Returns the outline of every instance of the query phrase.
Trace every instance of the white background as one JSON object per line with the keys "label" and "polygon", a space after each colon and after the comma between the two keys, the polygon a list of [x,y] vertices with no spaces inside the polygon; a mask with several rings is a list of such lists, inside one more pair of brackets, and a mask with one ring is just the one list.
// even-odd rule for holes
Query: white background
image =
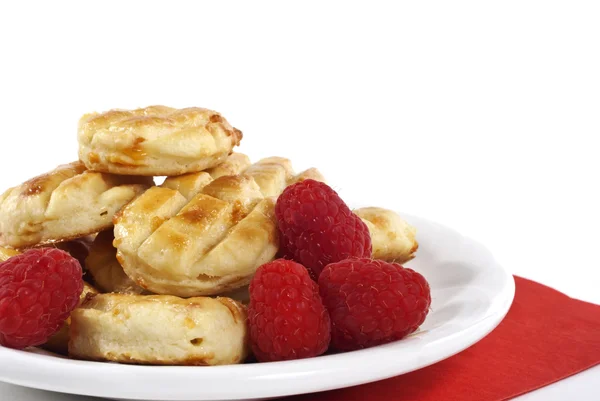
{"label": "white background", "polygon": [[[552,286],[578,298],[600,303],[600,215],[598,138],[600,131],[600,6],[594,1],[410,2],[303,2],[100,2],[3,3],[0,7],[0,184],[5,188],[77,157],[76,124],[84,112],[162,104],[178,107],[201,106],[216,109],[245,134],[241,149],[255,159],[275,154],[292,158],[298,169],[317,165],[346,200],[392,208],[445,223],[486,244],[503,264],[515,273]],[[526,399],[596,399],[587,391],[600,376],[599,368],[530,396]],[[0,399],[71,400],[75,398],[50,397],[0,384]]]}

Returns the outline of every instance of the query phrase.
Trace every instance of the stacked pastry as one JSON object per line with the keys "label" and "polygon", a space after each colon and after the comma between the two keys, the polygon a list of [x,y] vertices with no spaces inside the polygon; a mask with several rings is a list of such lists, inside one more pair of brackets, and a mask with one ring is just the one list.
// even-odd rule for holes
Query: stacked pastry
{"label": "stacked pastry", "polygon": [[[218,112],[199,108],[175,109],[156,106],[129,111],[117,110],[83,116],[79,125],[79,161],[59,167],[7,191],[0,198],[0,262],[27,248],[52,245],[71,252],[82,262],[89,283],[82,294],[80,307],[75,310],[61,331],[45,345],[48,349],[82,359],[148,364],[191,365],[241,364],[248,355],[248,336],[244,304],[247,300],[247,286],[259,266],[275,259],[280,244],[274,210],[277,197],[291,184],[307,179],[325,181],[320,172],[313,168],[296,175],[289,159],[278,157],[265,158],[253,164],[247,156],[233,151],[242,139],[242,132],[232,127]],[[414,229],[392,211],[376,208],[365,208],[354,211],[367,225],[371,234],[374,258],[403,263],[413,258],[417,248]],[[167,177],[161,185],[155,185],[153,177]]]}

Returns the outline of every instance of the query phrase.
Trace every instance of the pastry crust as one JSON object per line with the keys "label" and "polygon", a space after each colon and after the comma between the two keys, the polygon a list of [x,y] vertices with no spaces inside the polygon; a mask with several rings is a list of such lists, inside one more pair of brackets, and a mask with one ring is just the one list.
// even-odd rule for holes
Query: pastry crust
{"label": "pastry crust", "polygon": [[51,172],[34,178],[17,187],[9,189],[0,198],[0,246],[9,246],[15,248],[28,247],[79,238],[111,227],[113,217],[119,210],[153,183],[151,178],[120,176],[87,171],[81,162],[76,162],[61,166]]}
{"label": "pastry crust", "polygon": [[111,294],[103,294],[90,298],[79,308],[73,312],[70,330],[69,355],[80,359],[137,364],[164,365],[190,365],[205,366],[235,364],[243,362],[248,354],[248,337],[245,308],[234,300],[227,298],[208,298],[204,297],[184,299],[166,295],[154,296]]}
{"label": "pastry crust", "polygon": [[215,167],[207,170],[206,171],[214,180],[223,176],[231,175],[235,175],[239,174],[247,169],[251,164],[250,158],[246,155],[242,153],[233,153],[222,163]]}
{"label": "pastry crust", "polygon": [[306,170],[299,174],[289,180],[288,185],[292,185],[298,182],[304,181],[305,180],[310,179],[321,182],[326,182],[325,178],[319,170],[315,168],[311,168]]}
{"label": "pastry crust", "polygon": [[190,201],[174,190],[156,187],[149,190],[125,208],[122,214],[116,219],[114,243],[118,250],[117,257],[127,275],[140,286],[154,293],[175,295],[185,297],[218,294],[248,284],[257,267],[274,259],[277,250],[278,240],[274,212],[275,201],[271,198],[264,198],[255,182],[248,176],[224,176],[212,182]]}
{"label": "pastry crust", "polygon": [[4,247],[0,247],[0,263],[5,261],[12,257],[20,254],[21,252],[17,250],[10,248]]}
{"label": "pastry crust", "polygon": [[416,229],[405,221],[394,211],[376,207],[365,207],[354,211],[366,224],[371,234],[373,250],[373,258],[403,264],[413,259],[418,248],[418,243],[416,239]]}
{"label": "pastry crust", "polygon": [[249,167],[243,174],[222,176],[202,187],[199,193],[194,194],[184,190],[185,196],[177,190],[161,187],[152,188],[126,207],[115,220],[115,239],[114,244],[118,251],[117,258],[127,275],[141,287],[153,293],[174,295],[185,297],[221,294],[247,285],[257,268],[275,257],[279,243],[274,213],[275,199],[285,188],[290,181],[295,179],[289,160],[281,158],[267,158]]}
{"label": "pastry crust", "polygon": [[[44,344],[41,347],[49,351],[64,355],[67,355],[68,351],[69,335],[69,327],[71,322],[71,318],[68,318],[62,326],[60,330],[56,333]],[[88,283],[84,282],[83,290],[80,296],[80,306],[84,301],[88,294],[98,294],[98,291],[92,286]]]}
{"label": "pastry crust", "polygon": [[162,185],[162,187],[176,190],[189,200],[199,193],[207,185],[214,180],[223,176],[234,175],[240,174],[250,166],[250,159],[245,154],[237,153],[233,153],[222,163],[215,167],[202,172],[185,174],[180,176],[171,177],[167,177]]}
{"label": "pastry crust", "polygon": [[90,248],[89,254],[85,261],[85,266],[93,281],[98,289],[103,292],[109,292],[128,294],[142,294],[147,291],[140,287],[126,275],[116,257],[117,251],[113,245],[114,237],[113,230],[108,230],[98,234],[95,239]]}
{"label": "pastry crust", "polygon": [[178,109],[162,106],[152,106],[133,110],[113,110],[103,113],[94,113],[83,116],[80,121],[78,134],[79,144],[79,157],[89,169],[116,174],[155,176],[172,176],[201,171],[216,166],[225,160],[242,138],[242,132],[234,128],[217,112],[202,108],[192,108]]}

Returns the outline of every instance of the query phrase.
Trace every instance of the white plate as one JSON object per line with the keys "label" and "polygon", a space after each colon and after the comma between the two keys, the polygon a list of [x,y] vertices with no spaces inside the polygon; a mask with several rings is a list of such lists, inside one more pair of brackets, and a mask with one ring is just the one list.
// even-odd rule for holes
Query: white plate
{"label": "white plate", "polygon": [[430,282],[432,293],[432,309],[421,330],[408,338],[397,342],[361,351],[288,362],[215,367],[149,367],[78,361],[59,358],[37,350],[25,352],[0,347],[0,381],[46,390],[121,399],[146,400],[236,400],[277,397],[335,389],[376,381],[419,369],[449,357],[477,342],[495,328],[507,313],[514,297],[514,282],[512,276],[500,266],[483,246],[447,228],[420,218],[410,217],[406,219],[417,227],[420,246],[417,258],[407,265],[423,274]]}

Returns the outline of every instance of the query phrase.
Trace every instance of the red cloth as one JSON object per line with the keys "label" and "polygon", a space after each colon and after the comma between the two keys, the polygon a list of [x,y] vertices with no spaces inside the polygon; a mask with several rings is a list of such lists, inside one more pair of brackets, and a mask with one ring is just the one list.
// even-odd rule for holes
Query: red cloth
{"label": "red cloth", "polygon": [[379,382],[328,392],[293,397],[285,400],[298,401],[442,401],[497,401],[510,399],[552,383],[592,367],[600,363],[600,306],[573,299],[544,285],[515,276],[516,294],[514,302],[506,318],[492,333],[470,348],[446,360],[414,372]]}

